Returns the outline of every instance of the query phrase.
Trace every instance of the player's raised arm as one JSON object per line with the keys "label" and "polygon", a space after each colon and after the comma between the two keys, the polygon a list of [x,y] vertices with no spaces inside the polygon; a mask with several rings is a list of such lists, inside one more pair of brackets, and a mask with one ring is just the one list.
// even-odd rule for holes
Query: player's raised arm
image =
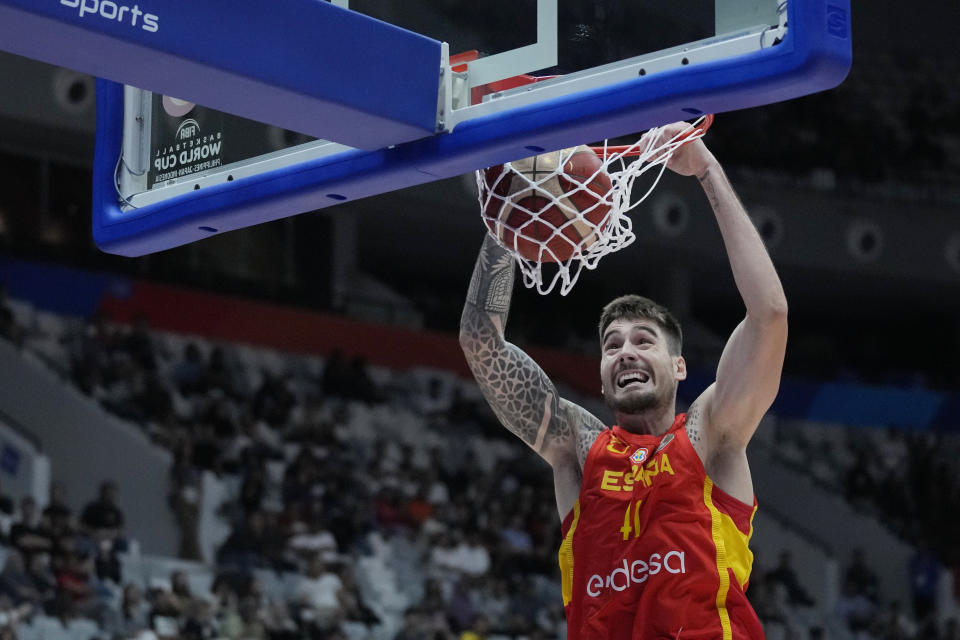
{"label": "player's raised arm", "polygon": [[519,437],[555,468],[573,466],[579,470],[596,435],[604,428],[601,422],[584,409],[559,397],[555,386],[539,366],[522,350],[505,340],[504,333],[512,295],[515,269],[512,256],[487,235],[475,266],[460,324],[460,342],[469,365],[486,399],[502,424]]}
{"label": "player's raised arm", "polygon": [[700,139],[681,147],[667,166],[681,175],[695,175],[702,185],[716,217],[736,284],[746,308],[746,316],[733,332],[725,347],[718,366],[716,383],[709,388],[691,409],[691,414],[702,414],[704,433],[712,452],[743,451],[777,394],[784,359],[787,334],[787,303],[783,288],[762,240],[718,162]]}

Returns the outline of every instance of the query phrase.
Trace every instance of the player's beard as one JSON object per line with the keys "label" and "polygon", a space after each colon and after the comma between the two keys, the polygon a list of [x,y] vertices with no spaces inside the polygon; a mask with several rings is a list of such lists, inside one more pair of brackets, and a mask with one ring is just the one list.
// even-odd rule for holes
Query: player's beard
{"label": "player's beard", "polygon": [[642,393],[632,393],[625,397],[617,397],[609,391],[605,391],[604,396],[605,402],[612,411],[623,414],[632,415],[641,413],[655,406],[659,403],[660,399],[656,388],[643,391]]}

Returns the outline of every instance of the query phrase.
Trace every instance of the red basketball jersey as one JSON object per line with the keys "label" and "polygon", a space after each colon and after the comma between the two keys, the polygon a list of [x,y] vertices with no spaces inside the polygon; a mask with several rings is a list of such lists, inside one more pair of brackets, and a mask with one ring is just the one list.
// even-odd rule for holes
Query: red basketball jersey
{"label": "red basketball jersey", "polygon": [[765,638],[761,626],[744,593],[754,558],[748,547],[756,503],[751,507],[715,488],[685,432],[685,414],[680,414],[669,431],[661,437],[632,434],[616,426],[599,434],[585,461],[581,491],[574,507],[563,523],[563,541],[559,554],[569,640],[755,640]]}

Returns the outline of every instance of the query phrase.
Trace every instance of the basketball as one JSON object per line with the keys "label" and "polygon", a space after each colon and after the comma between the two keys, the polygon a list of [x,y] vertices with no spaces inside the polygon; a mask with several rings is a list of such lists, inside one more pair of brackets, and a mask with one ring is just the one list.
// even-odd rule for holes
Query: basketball
{"label": "basketball", "polygon": [[502,164],[485,170],[482,188],[486,190],[483,218],[490,232],[506,246],[517,251],[523,258],[536,262],[566,262],[594,243],[607,222],[610,206],[604,197],[611,191],[611,178],[603,169],[603,161],[589,147],[582,146],[535,156],[511,163],[509,169]]}

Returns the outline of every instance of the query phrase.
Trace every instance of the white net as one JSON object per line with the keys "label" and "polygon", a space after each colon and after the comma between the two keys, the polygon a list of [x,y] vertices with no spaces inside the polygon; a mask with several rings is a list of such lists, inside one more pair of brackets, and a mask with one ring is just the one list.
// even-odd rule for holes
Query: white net
{"label": "white net", "polygon": [[[701,118],[667,139],[663,127],[650,130],[635,143],[624,147],[574,147],[476,171],[481,213],[489,232],[499,244],[514,255],[522,273],[524,285],[543,294],[550,293],[559,283],[561,295],[567,295],[584,269],[595,269],[601,258],[631,244],[635,239],[628,213],[646,199],[657,185],[671,157],[680,146],[702,136],[709,122]],[[652,171],[649,186],[637,195],[633,193],[636,179]]]}

